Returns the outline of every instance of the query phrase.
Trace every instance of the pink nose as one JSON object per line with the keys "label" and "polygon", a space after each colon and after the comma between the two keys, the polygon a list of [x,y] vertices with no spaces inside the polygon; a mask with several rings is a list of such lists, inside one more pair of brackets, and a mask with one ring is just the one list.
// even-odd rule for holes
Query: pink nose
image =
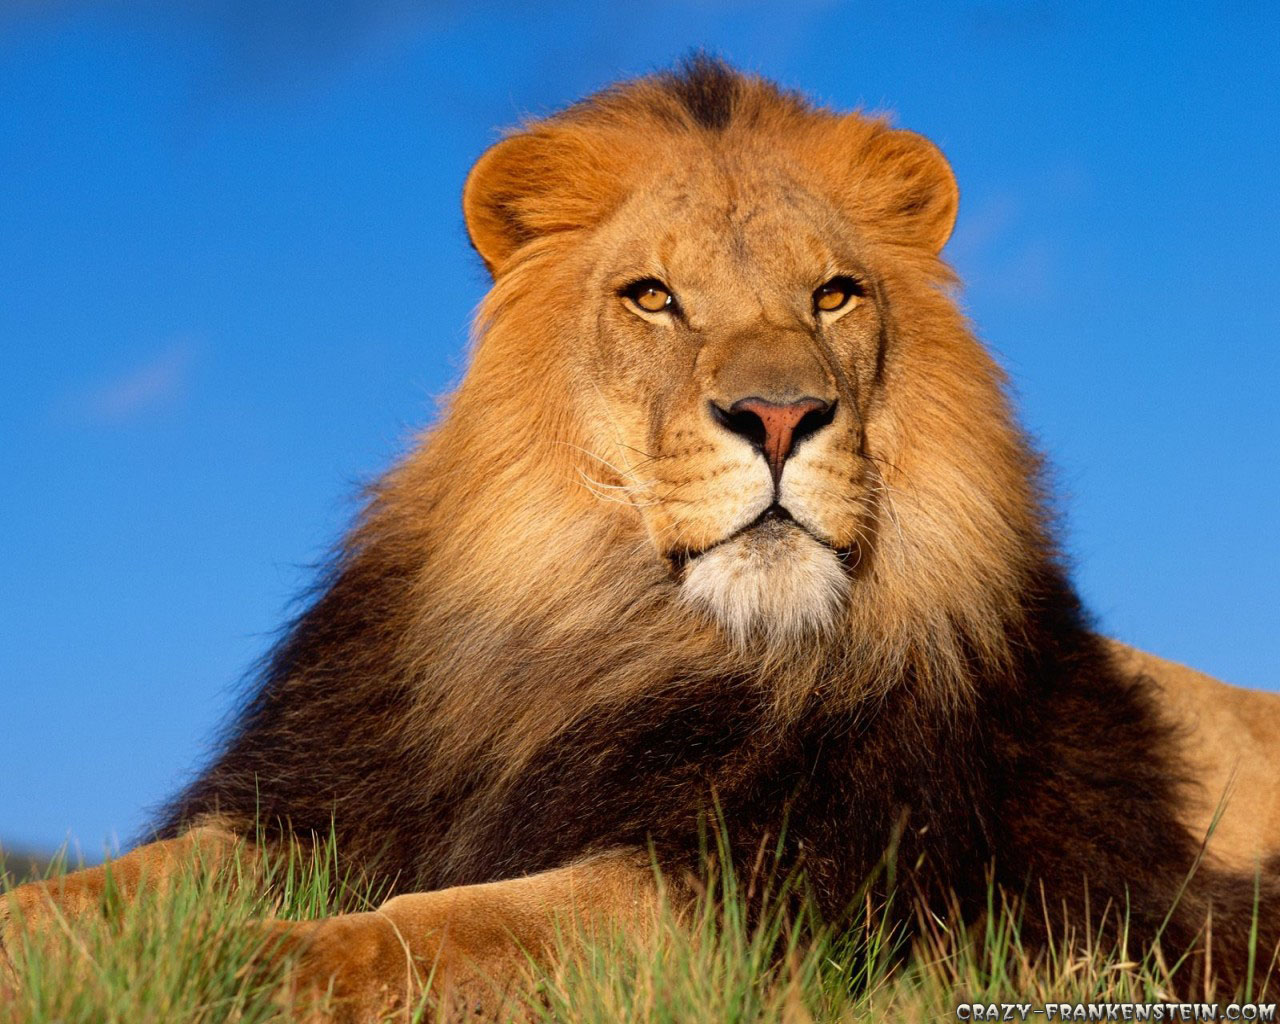
{"label": "pink nose", "polygon": [[783,465],[798,443],[829,424],[834,417],[835,403],[808,397],[789,403],[775,403],[759,397],[748,397],[736,401],[726,411],[712,402],[712,411],[718,421],[729,430],[745,438],[764,454],[776,483],[781,477]]}

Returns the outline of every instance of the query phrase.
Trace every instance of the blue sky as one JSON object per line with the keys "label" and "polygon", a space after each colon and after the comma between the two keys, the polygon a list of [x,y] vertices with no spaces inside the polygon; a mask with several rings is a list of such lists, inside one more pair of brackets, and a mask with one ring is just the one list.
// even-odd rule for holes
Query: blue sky
{"label": "blue sky", "polygon": [[137,835],[153,808],[202,760],[244,674],[351,515],[356,488],[388,464],[462,370],[468,318],[486,281],[466,242],[457,200],[466,169],[503,126],[703,46],[837,106],[885,109],[936,140],[953,161],[963,192],[959,227],[947,252],[967,282],[966,309],[1011,373],[1025,423],[1050,454],[1079,585],[1107,631],[1230,680],[1280,690],[1278,458],[1280,163],[1280,17],[1271,3],[1176,4],[700,2],[678,4],[310,3],[0,1],[0,839],[50,846],[70,837],[90,854]]}

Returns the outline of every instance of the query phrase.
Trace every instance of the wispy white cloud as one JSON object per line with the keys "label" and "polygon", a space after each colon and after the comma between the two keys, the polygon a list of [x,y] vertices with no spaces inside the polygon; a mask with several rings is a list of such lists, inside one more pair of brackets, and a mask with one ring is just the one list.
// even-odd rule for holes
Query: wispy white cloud
{"label": "wispy white cloud", "polygon": [[173,340],[152,358],[117,376],[103,381],[62,404],[63,408],[72,418],[102,426],[115,426],[134,421],[179,403],[187,393],[195,363],[196,345],[190,337],[183,336]]}

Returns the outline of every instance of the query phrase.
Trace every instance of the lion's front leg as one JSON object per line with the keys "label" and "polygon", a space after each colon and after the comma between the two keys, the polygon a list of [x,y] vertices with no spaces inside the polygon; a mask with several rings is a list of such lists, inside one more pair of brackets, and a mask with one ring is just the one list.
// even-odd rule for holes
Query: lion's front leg
{"label": "lion's front leg", "polygon": [[164,890],[183,871],[194,870],[213,873],[227,866],[244,844],[235,834],[219,826],[207,825],[194,828],[177,838],[149,843],[105,864],[42,881],[27,883],[0,895],[0,966],[22,947],[24,934],[37,940],[52,929],[87,914],[102,912],[110,900],[131,901],[146,889]]}
{"label": "lion's front leg", "polygon": [[653,869],[644,856],[628,851],[592,857],[566,867],[512,880],[394,897],[374,911],[297,924],[273,923],[298,956],[287,996],[298,1005],[317,1007],[320,1018],[349,1024],[384,1020],[388,1014],[411,1011],[428,988],[430,997],[449,1019],[485,1019],[519,1013],[521,989],[530,959],[546,962],[556,947],[557,936],[585,934],[598,923],[641,930],[651,926],[660,899]]}

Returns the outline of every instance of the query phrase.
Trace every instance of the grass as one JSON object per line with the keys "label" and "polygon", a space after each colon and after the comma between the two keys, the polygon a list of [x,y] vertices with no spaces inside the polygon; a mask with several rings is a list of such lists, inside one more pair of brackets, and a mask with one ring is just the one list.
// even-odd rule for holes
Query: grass
{"label": "grass", "polygon": [[[872,913],[839,934],[821,926],[798,906],[786,883],[764,896],[726,872],[681,920],[664,908],[656,932],[642,940],[608,928],[587,944],[563,936],[561,962],[551,970],[530,966],[524,1017],[539,1023],[749,1024],[866,1021],[955,1021],[958,1003],[1153,1002],[1172,998],[1177,986],[1158,956],[1102,952],[1088,942],[1060,940],[1037,955],[1022,946],[1018,919],[994,898],[984,919],[963,930],[933,918],[924,920],[908,957]],[[143,1024],[147,1022],[265,1022],[291,1019],[277,1002],[278,971],[258,966],[261,940],[248,922],[267,915],[306,920],[333,912],[337,904],[373,906],[380,900],[343,879],[330,844],[309,855],[295,851],[270,863],[267,891],[189,871],[162,898],[150,897],[59,929],[40,944],[16,951],[17,990],[0,999],[0,1024]],[[414,1019],[431,1022],[436,1015],[424,1004]],[[749,921],[747,905],[765,906],[764,913]],[[1267,978],[1252,997],[1267,999]]]}

